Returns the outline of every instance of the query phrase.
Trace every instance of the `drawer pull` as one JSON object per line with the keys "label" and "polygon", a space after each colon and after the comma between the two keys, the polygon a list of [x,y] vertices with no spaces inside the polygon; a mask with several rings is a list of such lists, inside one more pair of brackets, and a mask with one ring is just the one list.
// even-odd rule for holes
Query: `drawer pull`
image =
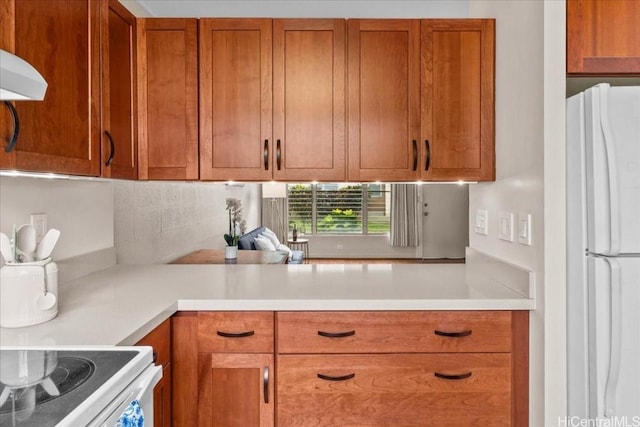
{"label": "drawer pull", "polygon": [[436,335],[446,337],[464,337],[469,336],[473,333],[471,332],[473,331],[469,330],[458,332],[448,332],[437,330],[435,330],[434,333]]}
{"label": "drawer pull", "polygon": [[317,376],[320,379],[330,381],[343,381],[351,379],[355,377],[355,373],[348,374],[343,376],[330,376],[318,373]]}
{"label": "drawer pull", "polygon": [[443,374],[438,372],[434,372],[434,376],[438,378],[449,380],[458,380],[465,379],[471,377],[472,373],[471,372],[463,373],[465,374],[453,375]]}
{"label": "drawer pull", "polygon": [[256,333],[254,331],[250,331],[238,333],[234,333],[219,331],[217,331],[217,335],[222,337],[231,338],[240,338],[252,336]]}
{"label": "drawer pull", "polygon": [[355,330],[350,330],[352,331],[340,332],[336,333],[320,331],[316,332],[321,336],[331,338],[342,338],[352,336],[356,335],[355,334]]}

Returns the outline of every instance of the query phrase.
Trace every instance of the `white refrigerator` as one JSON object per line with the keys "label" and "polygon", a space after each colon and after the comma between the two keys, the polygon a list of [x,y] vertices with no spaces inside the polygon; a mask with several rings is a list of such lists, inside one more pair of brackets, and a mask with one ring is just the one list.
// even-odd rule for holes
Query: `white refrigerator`
{"label": "white refrigerator", "polygon": [[609,424],[614,425],[640,425],[640,87],[612,87],[607,84],[599,84],[567,100],[567,297],[568,416],[584,419],[608,419],[631,424]]}

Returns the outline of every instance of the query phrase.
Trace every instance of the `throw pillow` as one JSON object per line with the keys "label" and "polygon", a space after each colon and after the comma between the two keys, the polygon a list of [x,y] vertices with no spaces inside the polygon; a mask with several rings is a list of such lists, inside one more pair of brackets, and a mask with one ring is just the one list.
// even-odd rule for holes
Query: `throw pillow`
{"label": "throw pillow", "polygon": [[287,246],[283,244],[279,244],[276,248],[277,250],[285,252],[289,255],[287,256],[290,257],[292,253],[291,249]]}
{"label": "throw pillow", "polygon": [[270,239],[276,249],[281,243],[275,233],[271,230],[267,228],[265,228],[265,230],[260,234]]}
{"label": "throw pillow", "polygon": [[273,244],[270,239],[261,234],[257,236],[256,236],[254,240],[255,240],[255,244],[258,249],[261,250],[275,250],[275,246]]}

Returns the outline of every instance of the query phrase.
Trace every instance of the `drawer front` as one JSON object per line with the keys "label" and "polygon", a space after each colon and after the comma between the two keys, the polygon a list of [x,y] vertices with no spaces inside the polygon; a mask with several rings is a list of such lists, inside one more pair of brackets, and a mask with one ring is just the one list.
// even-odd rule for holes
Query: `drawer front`
{"label": "drawer front", "polygon": [[277,408],[277,425],[281,427],[358,425],[377,426],[510,426],[511,408],[511,355],[504,353],[487,354],[461,353],[441,354],[331,355],[283,355],[278,357]]}
{"label": "drawer front", "polygon": [[198,312],[198,352],[265,353],[272,353],[274,348],[274,312]]}
{"label": "drawer front", "polygon": [[171,359],[171,318],[164,321],[148,334],[139,341],[136,345],[153,347],[154,363],[161,366],[166,367],[169,363]]}
{"label": "drawer front", "polygon": [[386,353],[439,352],[511,352],[511,311],[451,311],[395,312],[278,312],[277,317],[278,338],[277,349],[279,354],[312,353]]}

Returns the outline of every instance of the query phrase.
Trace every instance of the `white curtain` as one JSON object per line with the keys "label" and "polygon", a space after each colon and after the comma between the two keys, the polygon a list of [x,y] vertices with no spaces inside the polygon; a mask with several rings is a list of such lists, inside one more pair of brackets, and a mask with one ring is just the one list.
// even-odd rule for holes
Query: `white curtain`
{"label": "white curtain", "polygon": [[280,242],[286,244],[288,231],[287,210],[287,198],[264,198],[262,201],[262,225],[268,228],[274,232],[278,238]]}
{"label": "white curtain", "polygon": [[414,184],[391,184],[391,228],[390,233],[391,241],[391,245],[395,247],[416,247],[419,243],[419,231],[418,198],[418,187]]}

